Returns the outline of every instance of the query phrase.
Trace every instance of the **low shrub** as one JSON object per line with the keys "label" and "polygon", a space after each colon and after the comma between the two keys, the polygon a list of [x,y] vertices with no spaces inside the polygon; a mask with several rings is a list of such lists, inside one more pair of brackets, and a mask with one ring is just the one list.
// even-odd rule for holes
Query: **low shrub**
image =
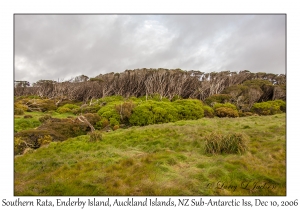
{"label": "low shrub", "polygon": [[33,118],[32,115],[24,115],[24,119]]}
{"label": "low shrub", "polygon": [[214,116],[214,112],[213,108],[210,107],[210,106],[204,105],[206,106],[203,106],[204,113],[204,117],[213,118]]}
{"label": "low shrub", "polygon": [[64,107],[60,107],[55,111],[61,114],[64,113],[71,113],[71,109]]}
{"label": "low shrub", "polygon": [[100,131],[95,130],[95,131],[88,133],[89,137],[90,137],[89,140],[91,142],[101,141],[103,137],[102,134],[102,132]]}
{"label": "low shrub", "polygon": [[225,107],[221,107],[216,109],[215,110],[215,115],[222,118],[222,117],[226,117],[235,118],[239,116],[238,111],[231,108]]}
{"label": "low shrub", "polygon": [[115,127],[113,126],[118,125],[120,124],[119,121],[118,121],[114,118],[110,118],[109,121],[111,127]]}
{"label": "low shrub", "polygon": [[214,111],[215,110],[218,108],[224,107],[234,109],[232,110],[237,110],[237,108],[234,104],[228,103],[223,103],[225,104],[221,103],[215,103],[213,107]]}
{"label": "low shrub", "polygon": [[97,129],[101,129],[106,127],[110,124],[109,123],[108,119],[104,118],[101,119],[101,120],[96,123],[95,128]]}
{"label": "low shrub", "polygon": [[138,106],[133,110],[133,113],[130,118],[129,121],[131,125],[135,125],[142,126],[151,124],[155,124],[154,123],[152,108],[151,104],[149,102],[145,102]]}
{"label": "low shrub", "polygon": [[251,116],[254,114],[251,112],[242,112],[240,109],[239,113],[238,111],[239,117],[244,117]]}
{"label": "low shrub", "polygon": [[233,133],[225,135],[223,134],[214,132],[209,135],[205,136],[205,149],[206,153],[211,154],[241,154],[245,152],[247,150],[247,146],[248,138],[246,135],[239,133]]}
{"label": "low shrub", "polygon": [[258,103],[254,103],[254,104],[251,109],[251,111],[257,114],[262,115],[272,115],[276,114],[281,113],[286,110],[286,104],[284,101],[280,100],[276,100],[274,101],[270,101]]}
{"label": "low shrub", "polygon": [[178,120],[194,120],[199,119],[204,117],[204,114],[203,105],[202,101],[195,99],[185,99],[181,100],[177,100],[171,104],[178,110]]}
{"label": "low shrub", "polygon": [[47,114],[45,114],[45,115],[39,118],[39,120],[42,124],[43,123],[47,120],[52,118],[51,115]]}
{"label": "low shrub", "polygon": [[114,127],[113,125],[113,130],[115,130],[119,129],[120,126],[119,125],[115,125]]}
{"label": "low shrub", "polygon": [[286,112],[286,102],[282,100],[274,100],[273,103],[279,106],[281,111],[284,112]]}
{"label": "low shrub", "polygon": [[139,105],[134,108],[131,116],[128,122],[132,125],[144,126],[145,125],[163,123],[173,122],[179,120],[179,116],[178,111],[174,105],[170,102],[160,102],[149,100],[143,102]]}
{"label": "low shrub", "polygon": [[61,114],[64,113],[71,112],[76,109],[76,110],[80,107],[74,104],[66,104],[58,108],[57,109],[56,111]]}
{"label": "low shrub", "polygon": [[93,105],[91,106],[80,106],[82,107],[72,109],[72,113],[74,114],[87,113],[96,113],[100,110],[101,106],[99,105]]}
{"label": "low shrub", "polygon": [[118,104],[114,103],[109,103],[111,104],[108,104],[104,106],[97,112],[99,116],[103,117],[102,118],[110,119],[111,118],[115,118],[119,123],[121,119],[120,115],[116,109],[115,106],[119,104],[117,103]]}
{"label": "low shrub", "polygon": [[27,105],[22,104],[22,102],[15,102],[14,105],[14,109],[19,108],[17,109],[22,109],[23,111],[27,111],[28,109]]}
{"label": "low shrub", "polygon": [[26,130],[26,129],[35,128],[39,126],[40,126],[41,122],[33,118],[17,118],[19,119],[15,119],[14,125],[14,129],[17,131]]}

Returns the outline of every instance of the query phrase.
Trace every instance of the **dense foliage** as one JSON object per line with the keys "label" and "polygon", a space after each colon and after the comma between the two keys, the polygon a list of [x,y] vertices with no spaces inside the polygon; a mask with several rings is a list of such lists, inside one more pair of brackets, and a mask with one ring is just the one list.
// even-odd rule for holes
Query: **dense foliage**
{"label": "dense foliage", "polygon": [[[59,105],[64,100],[74,100],[87,102],[89,100],[111,96],[121,96],[126,98],[143,96],[147,99],[155,100],[165,98],[172,100],[180,98],[196,98],[203,101],[207,99],[207,104],[211,105],[210,103],[215,101],[221,103],[225,102],[229,100],[237,102],[238,97],[243,96],[243,102],[240,106],[244,104],[264,101],[280,99],[285,100],[286,94],[285,95],[286,76],[283,74],[278,75],[269,73],[252,73],[247,70],[236,72],[227,71],[206,73],[194,70],[186,71],[179,69],[144,69],[126,70],[126,72],[101,74],[92,79],[82,75],[68,81],[60,82],[49,80],[41,80],[36,82],[31,86],[24,86],[15,84],[15,96],[22,96],[35,95],[42,98],[52,98],[56,100],[55,103]],[[227,89],[231,87],[235,87],[232,89]],[[218,97],[212,95],[219,95]],[[222,95],[225,94],[230,96]]]}
{"label": "dense foliage", "polygon": [[270,101],[258,103],[255,103],[252,107],[252,111],[260,115],[271,115],[279,113],[285,112],[286,108],[286,104],[284,101],[280,100],[276,100],[274,101]]}

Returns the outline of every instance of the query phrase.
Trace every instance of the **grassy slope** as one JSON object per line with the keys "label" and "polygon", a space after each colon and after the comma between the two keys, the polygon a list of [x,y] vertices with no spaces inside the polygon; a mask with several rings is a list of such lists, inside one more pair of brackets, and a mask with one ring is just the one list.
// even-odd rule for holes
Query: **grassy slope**
{"label": "grassy slope", "polygon": [[[102,142],[88,142],[88,136],[82,136],[59,143],[52,143],[29,154],[15,157],[15,195],[150,195],[286,195],[286,127],[285,114],[269,116],[254,116],[242,118],[215,118],[211,119],[205,118],[193,121],[181,121],[174,123],[137,127],[105,133]],[[203,137],[211,132],[217,130],[223,132],[243,132],[250,137],[248,152],[242,155],[206,155],[204,151],[204,142]],[[267,183],[262,189],[253,189],[257,181],[257,187]],[[248,182],[247,189],[242,189],[241,184],[245,187]],[[237,186],[235,190],[229,186]]]}

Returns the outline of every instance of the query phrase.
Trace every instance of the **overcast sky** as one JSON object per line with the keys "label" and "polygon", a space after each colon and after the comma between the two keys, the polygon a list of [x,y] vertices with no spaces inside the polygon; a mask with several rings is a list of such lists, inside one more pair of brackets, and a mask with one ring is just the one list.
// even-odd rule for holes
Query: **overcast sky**
{"label": "overcast sky", "polygon": [[41,79],[64,80],[83,74],[89,77],[94,77],[100,74],[112,72],[121,72],[127,69],[146,68],[180,68],[184,70],[199,70],[203,72],[221,71],[228,70],[232,71],[249,70],[253,72],[263,72],[280,74],[285,73],[285,38],[286,28],[285,15],[15,15],[14,21],[15,35],[14,40],[15,46],[15,80],[26,80],[32,83]]}

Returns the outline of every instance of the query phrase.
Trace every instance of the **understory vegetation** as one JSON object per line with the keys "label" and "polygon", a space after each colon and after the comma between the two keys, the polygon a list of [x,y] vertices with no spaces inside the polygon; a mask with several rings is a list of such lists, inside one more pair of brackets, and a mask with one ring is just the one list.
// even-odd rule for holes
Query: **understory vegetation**
{"label": "understory vegetation", "polygon": [[[15,195],[156,195],[286,195],[286,179],[285,102],[281,100],[255,103],[250,112],[243,112],[235,105],[227,101],[217,101],[211,105],[196,99],[178,99],[173,101],[153,95],[139,98],[133,97],[126,99],[120,96],[114,96],[91,100],[89,104],[76,101],[68,101],[57,106],[47,106],[43,98],[33,97],[21,97],[15,98],[15,108],[22,109],[22,113],[15,115],[15,133],[14,142],[15,164],[14,168],[15,186]],[[272,186],[268,189],[259,189],[258,185],[266,184]],[[243,189],[241,185],[245,182],[249,182],[249,188]],[[28,104],[33,104],[39,111],[32,110]],[[237,186],[235,190],[226,188],[227,185]],[[43,111],[39,108],[42,103]]]}

